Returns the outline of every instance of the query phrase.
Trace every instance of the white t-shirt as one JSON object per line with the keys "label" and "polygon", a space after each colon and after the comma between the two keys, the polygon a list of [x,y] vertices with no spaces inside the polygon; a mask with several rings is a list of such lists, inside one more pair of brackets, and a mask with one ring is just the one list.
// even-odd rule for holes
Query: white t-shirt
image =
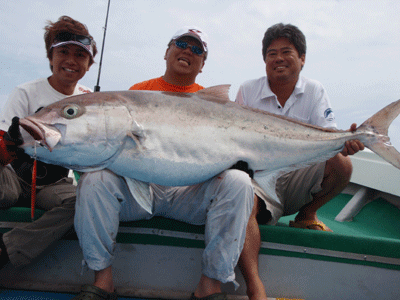
{"label": "white t-shirt", "polygon": [[[22,118],[34,114],[39,108],[44,107],[68,97],[68,95],[63,94],[54,89],[49,83],[47,78],[43,78],[22,84],[16,87],[10,95],[7,102],[0,115],[0,130],[7,131],[14,116]],[[48,178],[56,179],[60,176],[65,176],[63,172],[58,168],[50,168],[43,163],[39,162],[38,165],[38,175],[42,167],[39,166],[44,166],[45,171],[43,176],[38,176],[38,185],[44,184],[48,184]],[[75,95],[92,92],[92,90],[82,85],[77,84],[74,91],[73,95]],[[22,128],[20,128],[22,137],[26,141],[33,138]],[[27,172],[17,173],[17,175],[26,180]]]}
{"label": "white t-shirt", "polygon": [[[7,102],[1,112],[0,117],[0,130],[7,131],[11,123],[12,118],[15,116],[22,118],[35,113],[39,108],[47,106],[53,103],[68,97],[68,96],[61,93],[54,89],[49,83],[47,78],[43,78],[22,84],[16,87],[10,95]],[[77,84],[73,95],[75,95],[92,92],[92,90],[82,85]]]}
{"label": "white t-shirt", "polygon": [[258,79],[247,81],[240,86],[236,99],[239,104],[255,108],[279,115],[290,117],[302,122],[327,128],[337,128],[334,115],[330,103],[328,96],[321,83],[301,76],[298,81],[293,92],[283,108],[274,93],[270,89],[267,77],[265,76]]}

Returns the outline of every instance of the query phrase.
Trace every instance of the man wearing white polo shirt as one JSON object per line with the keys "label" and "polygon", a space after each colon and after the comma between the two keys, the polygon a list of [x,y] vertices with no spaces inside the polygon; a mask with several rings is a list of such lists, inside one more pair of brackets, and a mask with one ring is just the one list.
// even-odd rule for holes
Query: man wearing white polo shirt
{"label": "man wearing white polo shirt", "polygon": [[[317,218],[317,210],[342,191],[349,182],[352,171],[352,165],[349,156],[364,148],[362,143],[356,140],[347,142],[342,152],[325,162],[319,163],[305,168],[281,175],[277,180],[275,188],[277,198],[267,193],[262,180],[257,180],[256,173],[253,182],[255,194],[255,205],[249,221],[246,240],[239,264],[246,280],[248,288],[248,294],[251,299],[266,299],[265,291],[261,281],[258,276],[258,252],[260,248],[260,236],[257,223],[275,225],[281,216],[298,213],[294,220],[289,225],[293,227],[317,230],[332,231]],[[270,27],[264,35],[262,53],[265,64],[267,76],[245,82],[240,87],[235,101],[240,104],[292,118],[302,122],[327,128],[336,128],[335,119],[327,93],[320,82],[299,75],[305,63],[306,47],[305,35],[295,26],[281,23]],[[355,130],[356,125],[352,123],[351,131]]]}

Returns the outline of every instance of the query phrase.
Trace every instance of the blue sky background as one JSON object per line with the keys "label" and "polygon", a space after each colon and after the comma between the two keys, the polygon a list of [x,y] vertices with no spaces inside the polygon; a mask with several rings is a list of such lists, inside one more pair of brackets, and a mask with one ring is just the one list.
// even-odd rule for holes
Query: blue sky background
{"label": "blue sky background", "polygon": [[[294,24],[302,30],[307,40],[306,63],[301,75],[320,81],[325,87],[330,97],[339,128],[347,130],[352,122],[360,124],[371,115],[386,105],[400,98],[400,1],[345,0],[325,0],[239,1],[218,0],[180,1],[144,0],[111,0],[109,17],[100,84],[102,91],[125,90],[135,83],[162,75],[165,69],[164,53],[168,42],[177,29],[185,25],[198,25],[210,36],[209,55],[202,73],[198,77],[197,82],[205,87],[220,84],[232,84],[230,95],[233,101],[240,84],[247,80],[264,76],[265,68],[261,53],[261,41],[268,26],[281,22]],[[14,87],[24,82],[51,75],[43,41],[44,28],[47,20],[55,21],[62,15],[68,15],[86,24],[101,49],[108,0],[67,0],[63,1],[45,0],[2,0],[0,4],[0,102],[0,111]],[[100,52],[94,64],[81,83],[92,88],[96,85],[100,56]],[[400,150],[400,118],[393,123],[389,133],[393,144]]]}

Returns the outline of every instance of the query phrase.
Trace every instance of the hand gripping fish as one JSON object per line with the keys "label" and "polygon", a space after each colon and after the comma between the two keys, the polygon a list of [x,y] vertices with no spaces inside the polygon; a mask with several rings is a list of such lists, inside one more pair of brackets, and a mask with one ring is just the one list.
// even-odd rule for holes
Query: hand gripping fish
{"label": "hand gripping fish", "polygon": [[[342,150],[347,140],[358,139],[367,147],[396,167],[400,169],[400,154],[390,143],[388,135],[388,127],[400,111],[400,100],[389,105],[377,113],[352,132],[337,130],[330,130],[302,123],[295,120],[241,106],[229,100],[228,94],[229,84],[207,88],[192,94],[150,91],[99,92],[69,97],[46,107],[35,114],[20,120],[20,125],[44,146],[37,149],[36,154],[38,160],[76,170],[86,172],[102,169],[108,169],[121,176],[164,185],[189,185],[202,182],[217,175],[239,161],[245,161],[255,173],[254,179],[270,186],[274,192],[275,178],[283,171],[289,171],[331,158]],[[34,155],[33,142],[22,145],[27,154]]]}

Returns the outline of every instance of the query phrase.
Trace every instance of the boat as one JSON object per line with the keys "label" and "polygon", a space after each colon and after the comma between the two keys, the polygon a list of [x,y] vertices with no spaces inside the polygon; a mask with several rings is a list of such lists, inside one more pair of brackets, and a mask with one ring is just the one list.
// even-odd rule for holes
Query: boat
{"label": "boat", "polygon": [[[262,244],[259,257],[260,274],[270,299],[302,299],[313,300],[362,299],[366,300],[387,299],[400,299],[400,171],[389,164],[368,149],[351,156],[354,169],[351,182],[345,190],[318,211],[319,219],[332,229],[334,233],[288,227],[289,221],[294,219],[295,215],[282,217],[276,226],[260,225]],[[204,226],[196,226],[173,220],[157,217],[146,221],[121,223],[117,239],[116,261],[113,265],[116,288],[120,296],[149,299],[188,299],[200,278],[201,256],[204,245]],[[93,272],[82,268],[82,254],[76,235],[71,233],[58,242],[32,264],[19,271],[9,264],[0,271],[0,286],[4,289],[66,293],[78,293],[82,284],[92,284]],[[30,221],[30,208],[14,207],[0,212],[0,230],[4,232]],[[235,291],[233,284],[222,285],[230,299],[246,299],[246,286],[240,272],[236,270],[237,277],[240,287]],[[44,212],[36,211],[37,218]]]}

